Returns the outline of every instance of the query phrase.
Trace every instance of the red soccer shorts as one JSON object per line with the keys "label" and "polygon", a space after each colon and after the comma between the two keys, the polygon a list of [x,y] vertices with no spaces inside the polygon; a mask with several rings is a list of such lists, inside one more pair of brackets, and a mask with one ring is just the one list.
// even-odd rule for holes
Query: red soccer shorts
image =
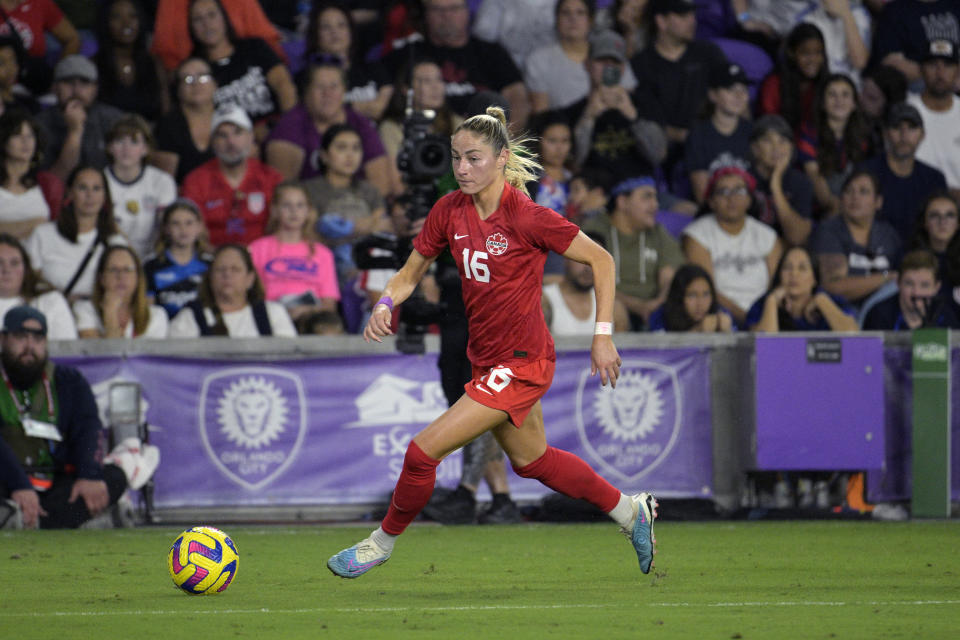
{"label": "red soccer shorts", "polygon": [[536,402],[546,393],[552,382],[555,368],[555,361],[543,359],[528,364],[512,365],[508,367],[499,365],[487,368],[472,366],[473,379],[465,385],[466,395],[484,406],[505,411],[513,425],[519,428]]}

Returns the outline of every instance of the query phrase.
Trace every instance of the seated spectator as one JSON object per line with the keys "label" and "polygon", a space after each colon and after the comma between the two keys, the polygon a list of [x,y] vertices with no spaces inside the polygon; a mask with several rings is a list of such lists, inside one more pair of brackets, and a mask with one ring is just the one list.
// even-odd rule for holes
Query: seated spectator
{"label": "seated spectator", "polygon": [[184,180],[181,187],[181,195],[199,204],[212,245],[217,246],[226,243],[249,243],[263,235],[273,190],[283,179],[279,172],[258,160],[255,156],[253,125],[245,111],[235,105],[216,113],[213,120],[211,144],[215,157],[193,170]]}
{"label": "seated spectator", "polygon": [[960,30],[960,9],[955,2],[939,0],[914,1],[902,0],[887,3],[877,17],[876,31],[872,55],[874,63],[881,63],[893,66],[902,72],[910,83],[916,83],[923,76],[920,67],[928,50],[928,43],[938,38],[950,38],[955,44]]}
{"label": "seated spectator", "polygon": [[759,114],[778,114],[784,117],[795,134],[805,127],[814,127],[816,99],[829,74],[825,51],[825,43],[822,32],[813,24],[801,23],[792,29],[784,41],[783,52],[777,67],[762,83],[759,92],[757,109]]}
{"label": "seated spectator", "polygon": [[104,168],[108,161],[103,142],[109,129],[123,114],[120,110],[97,100],[98,86],[98,72],[93,62],[78,54],[64,57],[54,69],[53,92],[56,98],[56,105],[41,112],[37,119],[44,143],[41,168],[49,168],[60,180],[65,180],[78,165],[92,166],[98,169]]}
{"label": "seated spectator", "polygon": [[483,41],[497,43],[507,51],[518,68],[522,69],[528,56],[535,50],[554,41],[554,13],[556,9],[556,0],[527,0],[523,2],[516,2],[512,0],[483,0],[475,10],[471,29],[472,35]]}
{"label": "seated spectator", "polygon": [[608,198],[607,192],[609,187],[609,174],[602,170],[585,167],[572,176],[569,183],[569,190],[565,213],[567,218],[579,225],[596,216],[604,213]]}
{"label": "seated spectator", "polygon": [[313,4],[309,17],[304,56],[305,69],[313,62],[334,59],[345,72],[347,89],[343,100],[358,113],[374,121],[381,120],[393,94],[393,82],[383,65],[366,63],[362,52],[357,50],[354,27],[350,9],[340,0],[323,0]]}
{"label": "seated spectator", "polygon": [[24,84],[34,95],[42,95],[48,91],[51,78],[47,55],[48,33],[60,47],[60,61],[80,51],[81,39],[75,27],[53,0],[8,0],[3,7],[4,15],[0,24],[0,36],[9,35],[18,38],[26,55],[22,66]]}
{"label": "seated spectator", "polygon": [[805,247],[792,247],[783,254],[767,293],[753,304],[747,314],[746,325],[750,330],[767,333],[790,331],[854,331],[858,329],[854,310],[841,298],[831,295],[819,288],[818,277],[811,256]]}
{"label": "seated spectator", "polygon": [[326,130],[336,124],[347,124],[358,132],[363,143],[362,177],[366,178],[384,195],[391,192],[391,168],[374,124],[344,103],[346,85],[343,70],[329,63],[314,64],[306,71],[302,93],[302,103],[283,115],[266,142],[265,157],[268,164],[277,169],[284,178],[305,180],[321,174],[323,170],[320,154],[321,143]]}
{"label": "seated spectator", "polygon": [[344,334],[345,330],[342,317],[334,310],[329,310],[325,311],[314,311],[301,317],[295,324],[299,335],[339,336]]}
{"label": "seated spectator", "polygon": [[0,318],[14,307],[26,304],[41,311],[49,320],[49,338],[55,340],[72,340],[78,337],[73,315],[69,305],[61,293],[51,289],[50,285],[39,278],[33,270],[29,256],[18,239],[6,233],[0,233]]}
{"label": "seated spectator", "polygon": [[778,115],[768,114],[757,119],[753,124],[750,140],[750,148],[752,161],[751,174],[756,180],[755,197],[757,201],[756,212],[759,220],[774,228],[788,246],[797,246],[805,244],[812,229],[813,201],[813,187],[808,177],[793,166],[794,150],[791,131],[785,119]]}
{"label": "seated spectator", "polygon": [[[0,504],[12,499],[20,513],[24,528],[75,528],[117,501],[127,488],[127,479],[119,466],[100,463],[100,440],[103,430],[95,398],[88,382],[75,368],[49,362],[47,346],[47,320],[43,313],[29,306],[17,306],[5,313],[0,334],[0,361],[7,384],[0,386],[0,392],[4,397],[0,430]],[[34,398],[38,400],[24,405],[23,398]],[[52,390],[56,397],[44,396]]]}
{"label": "seated spectator", "polygon": [[735,167],[724,167],[714,172],[707,190],[707,203],[712,213],[701,217],[683,229],[682,241],[687,260],[702,267],[714,280],[719,303],[731,313],[738,326],[744,326],[747,310],[768,288],[773,273],[782,253],[782,245],[774,230],[747,213],[755,205],[753,196],[755,185],[753,178],[747,173]]}
{"label": "seated spectator", "polygon": [[570,127],[564,119],[555,117],[541,121],[536,132],[536,137],[539,141],[539,158],[544,171],[538,181],[528,186],[532,199],[538,204],[550,208],[559,213],[564,214],[569,192],[569,184],[572,177],[571,167],[572,133]]}
{"label": "seated spectator", "polygon": [[868,9],[857,0],[825,0],[815,3],[808,2],[806,7],[796,16],[796,20],[816,25],[824,35],[827,65],[831,72],[849,75],[859,86],[860,74],[866,67],[870,56],[871,34],[871,17]]}
{"label": "seated spectator", "polygon": [[[555,6],[557,40],[543,45],[531,52],[524,66],[524,81],[530,92],[531,105],[533,113],[565,108],[583,99],[590,91],[590,79],[587,69],[595,4],[594,0],[559,0]],[[636,88],[636,79],[628,65],[612,84],[618,84],[629,92]],[[609,80],[613,81],[613,70],[607,72]],[[622,59],[628,59],[625,46]]]}
{"label": "seated spectator", "polygon": [[860,106],[873,127],[875,140],[882,140],[882,132],[887,120],[889,109],[894,105],[905,101],[907,96],[907,81],[901,72],[893,67],[881,64],[867,69],[862,76],[860,92]]}
{"label": "seated spectator", "polygon": [[926,198],[932,192],[946,189],[946,180],[941,172],[916,158],[916,152],[924,137],[923,120],[915,107],[906,103],[898,103],[890,108],[883,130],[885,146],[885,153],[872,157],[863,163],[862,167],[877,177],[880,184],[883,203],[877,218],[888,222],[896,229],[904,246],[908,244],[915,228],[918,211],[917,202]]}
{"label": "seated spectator", "polygon": [[664,304],[651,315],[648,325],[648,331],[689,332],[702,332],[707,333],[735,331],[732,315],[720,306],[713,282],[708,272],[698,265],[684,264],[678,268],[671,282]]}
{"label": "seated spectator", "polygon": [[202,57],[209,62],[218,87],[213,98],[218,109],[233,105],[242,108],[256,124],[257,141],[264,141],[270,124],[282,113],[294,107],[297,102],[296,92],[290,73],[283,60],[261,38],[239,38],[219,0],[191,0],[189,11],[189,35],[193,48],[192,55]]}
{"label": "seated spectator", "polygon": [[612,211],[609,216],[596,216],[584,223],[584,230],[593,232],[605,239],[605,245],[613,256],[616,269],[617,299],[624,304],[629,313],[633,330],[641,330],[652,312],[663,303],[676,268],[685,260],[675,239],[656,221],[657,193],[653,179],[649,177],[637,177],[622,182],[611,190]]}
{"label": "seated spectator", "polygon": [[16,109],[4,113],[0,118],[0,151],[2,158],[0,165],[0,232],[12,234],[19,239],[27,238],[36,226],[51,219],[50,207],[38,182],[38,166],[41,156],[39,132],[36,124],[26,111]]}
{"label": "seated spectator", "polygon": [[946,256],[949,248],[956,246],[954,240],[957,236],[958,224],[960,217],[960,208],[957,201],[949,191],[943,189],[931,193],[924,201],[920,208],[920,214],[917,219],[915,232],[910,245],[912,249],[925,249],[933,253],[938,259],[939,264],[938,277],[942,282],[948,283],[952,280],[946,276]]}
{"label": "seated spectator", "polygon": [[839,192],[847,176],[853,171],[854,167],[873,153],[870,127],[864,115],[859,108],[856,87],[848,76],[833,74],[827,80],[817,99],[814,128],[802,127],[798,143],[799,160],[813,185],[816,202],[823,215],[827,217],[837,214],[839,206]]}
{"label": "seated spectator", "polygon": [[169,110],[170,102],[161,77],[162,71],[158,63],[147,51],[148,25],[140,0],[109,0],[100,4],[96,31],[98,47],[94,58],[98,71],[100,101],[115,107],[125,112],[138,114],[150,122],[156,122],[161,114]]}
{"label": "seated spectator", "polygon": [[20,82],[26,57],[21,42],[16,36],[3,34],[0,38],[0,109],[0,113],[13,109],[23,109],[34,115],[39,111],[40,105]]}
{"label": "seated spectator", "polygon": [[635,55],[647,45],[649,28],[644,10],[649,0],[614,0],[609,6],[597,13],[596,22],[600,28],[608,28],[617,32],[626,42],[628,60]]}
{"label": "seated spectator", "polygon": [[210,142],[212,135],[212,122],[215,114],[214,97],[217,87],[209,63],[200,58],[189,57],[176,69],[174,81],[175,88],[173,109],[158,121],[156,132],[157,148],[151,155],[150,163],[174,176],[178,185],[194,169],[213,158]]}
{"label": "seated spectator", "polygon": [[160,222],[160,238],[157,245],[155,257],[146,262],[144,268],[147,296],[151,304],[155,302],[164,308],[169,318],[173,318],[182,307],[196,299],[201,281],[212,260],[209,250],[207,232],[198,205],[187,199],[179,198],[163,209]]}
{"label": "seated spectator", "polygon": [[956,134],[957,125],[960,120],[960,99],[955,94],[960,72],[957,43],[946,40],[933,40],[919,68],[924,85],[922,93],[910,93],[907,101],[918,109],[924,124],[925,136],[916,153],[917,158],[943,172],[948,186],[956,195],[960,194],[960,140]]}
{"label": "seated spectator", "polygon": [[831,294],[841,296],[852,303],[858,304],[886,283],[897,279],[897,269],[901,254],[901,242],[895,229],[887,223],[876,219],[876,215],[883,203],[876,177],[864,170],[856,170],[847,180],[841,193],[840,215],[829,219],[820,224],[811,236],[810,249],[816,260],[824,289]]}
{"label": "seated spectator", "polygon": [[314,230],[316,211],[310,203],[305,188],[299,183],[283,182],[275,189],[265,236],[250,243],[249,251],[264,287],[265,299],[283,303],[294,323],[305,315],[318,311],[336,310],[340,295],[333,253],[319,241]]}
{"label": "seated spectator", "polygon": [[101,170],[91,166],[80,166],[73,171],[67,182],[67,202],[55,222],[46,222],[36,227],[24,243],[34,269],[69,300],[89,297],[93,291],[96,265],[106,246],[114,244],[126,244],[125,238],[120,234],[116,224],[105,176]]}
{"label": "seated spectator", "polygon": [[80,338],[144,338],[163,339],[167,337],[168,317],[163,308],[149,303],[146,294],[145,279],[138,255],[128,246],[111,246],[105,250],[98,263],[93,293],[90,300],[77,300],[74,305],[74,313]]}
{"label": "seated spectator", "polygon": [[247,249],[241,245],[227,244],[216,248],[211,267],[204,275],[198,299],[183,308],[170,324],[169,338],[194,338],[204,336],[229,336],[234,338],[268,336],[296,337],[296,330],[284,306],[276,302],[264,301],[263,287]]}
{"label": "seated spectator", "polygon": [[152,255],[156,239],[158,212],[177,197],[177,187],[171,175],[155,167],[146,165],[144,161],[154,145],[154,139],[149,125],[140,115],[129,115],[121,118],[111,128],[106,138],[106,148],[111,161],[105,173],[116,220],[120,232],[124,234],[137,255],[142,259]]}
{"label": "seated spectator", "polygon": [[938,277],[939,265],[936,256],[925,250],[914,250],[904,256],[898,281],[898,292],[877,303],[868,311],[863,323],[863,330],[903,331],[929,327],[960,328],[960,322],[952,306],[945,297],[939,294],[941,282]]}
{"label": "seated spectator", "polygon": [[749,152],[751,132],[748,104],[749,100],[747,76],[741,67],[735,64],[724,64],[714,68],[708,81],[707,106],[708,116],[694,123],[685,144],[685,162],[694,198],[699,204],[703,202],[707,183],[713,172],[722,166],[737,166],[745,170],[750,166]]}

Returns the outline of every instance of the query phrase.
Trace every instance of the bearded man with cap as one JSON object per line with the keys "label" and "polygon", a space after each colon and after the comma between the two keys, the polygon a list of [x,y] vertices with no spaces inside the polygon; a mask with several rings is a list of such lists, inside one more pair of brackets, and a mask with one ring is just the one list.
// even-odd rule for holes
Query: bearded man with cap
{"label": "bearded man with cap", "polygon": [[56,98],[56,105],[41,112],[36,118],[45,142],[42,155],[43,169],[48,169],[64,182],[75,167],[82,164],[102,169],[109,163],[105,148],[105,136],[117,120],[124,115],[122,111],[97,100],[98,84],[98,72],[92,61],[80,54],[65,56],[54,68],[53,93]]}
{"label": "bearded man with cap", "polygon": [[33,307],[23,305],[12,308],[5,314],[0,332],[0,361],[3,383],[0,387],[0,528],[21,525],[27,528],[75,528],[116,502],[128,486],[124,470],[113,464],[100,464],[99,448],[102,425],[90,385],[77,369],[50,363],[47,350],[47,322],[45,316]]}
{"label": "bearded man with cap", "polygon": [[924,83],[923,93],[910,93],[906,101],[915,107],[920,114],[924,125],[925,135],[916,152],[916,157],[943,172],[948,186],[955,196],[960,196],[960,140],[957,135],[960,124],[960,100],[954,94],[960,72],[958,45],[953,40],[932,40],[920,66],[920,73]]}
{"label": "bearded man with cap", "polygon": [[228,243],[248,244],[264,235],[274,188],[284,179],[277,170],[254,158],[254,137],[252,120],[239,106],[231,105],[215,113],[212,123],[211,144],[215,157],[190,172],[184,179],[180,194],[198,204],[203,216],[212,246]]}

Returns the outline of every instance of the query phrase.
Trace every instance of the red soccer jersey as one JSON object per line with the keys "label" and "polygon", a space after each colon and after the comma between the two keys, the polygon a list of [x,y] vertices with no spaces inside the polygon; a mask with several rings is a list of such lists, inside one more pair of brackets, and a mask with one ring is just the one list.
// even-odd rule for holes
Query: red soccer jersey
{"label": "red soccer jersey", "polygon": [[235,243],[245,245],[263,236],[268,217],[273,190],[283,179],[282,175],[273,168],[253,158],[248,159],[247,171],[237,189],[232,188],[223,176],[217,159],[213,158],[190,172],[184,179],[181,189],[181,195],[194,201],[199,207],[208,231],[211,244],[217,246],[227,243]]}
{"label": "red soccer jersey", "polygon": [[435,257],[448,245],[458,265],[469,326],[468,359],[476,366],[507,365],[555,357],[554,344],[544,319],[541,304],[543,269],[548,250],[563,254],[579,231],[578,227],[550,209],[536,204],[515,188],[505,185],[499,208],[485,220],[481,219],[472,202],[472,197],[458,190],[443,197],[432,208],[419,235],[414,239],[413,248],[426,257]]}
{"label": "red soccer jersey", "polygon": [[0,36],[12,35],[12,29],[16,31],[28,55],[32,57],[42,57],[46,52],[46,34],[58,25],[64,17],[61,10],[53,0],[32,0],[28,2],[24,2],[8,12],[9,19],[5,22],[0,17]]}

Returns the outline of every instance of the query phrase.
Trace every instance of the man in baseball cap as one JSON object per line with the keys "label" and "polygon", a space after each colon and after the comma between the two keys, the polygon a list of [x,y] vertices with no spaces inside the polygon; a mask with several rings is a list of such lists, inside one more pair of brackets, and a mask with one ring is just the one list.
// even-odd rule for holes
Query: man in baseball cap
{"label": "man in baseball cap", "polygon": [[915,153],[916,158],[939,170],[944,174],[948,187],[960,194],[960,143],[957,132],[960,121],[960,103],[954,93],[960,73],[958,62],[958,44],[952,40],[935,39],[928,42],[920,67],[920,74],[924,84],[922,94],[909,94],[907,102],[915,108],[921,117],[924,134]]}

